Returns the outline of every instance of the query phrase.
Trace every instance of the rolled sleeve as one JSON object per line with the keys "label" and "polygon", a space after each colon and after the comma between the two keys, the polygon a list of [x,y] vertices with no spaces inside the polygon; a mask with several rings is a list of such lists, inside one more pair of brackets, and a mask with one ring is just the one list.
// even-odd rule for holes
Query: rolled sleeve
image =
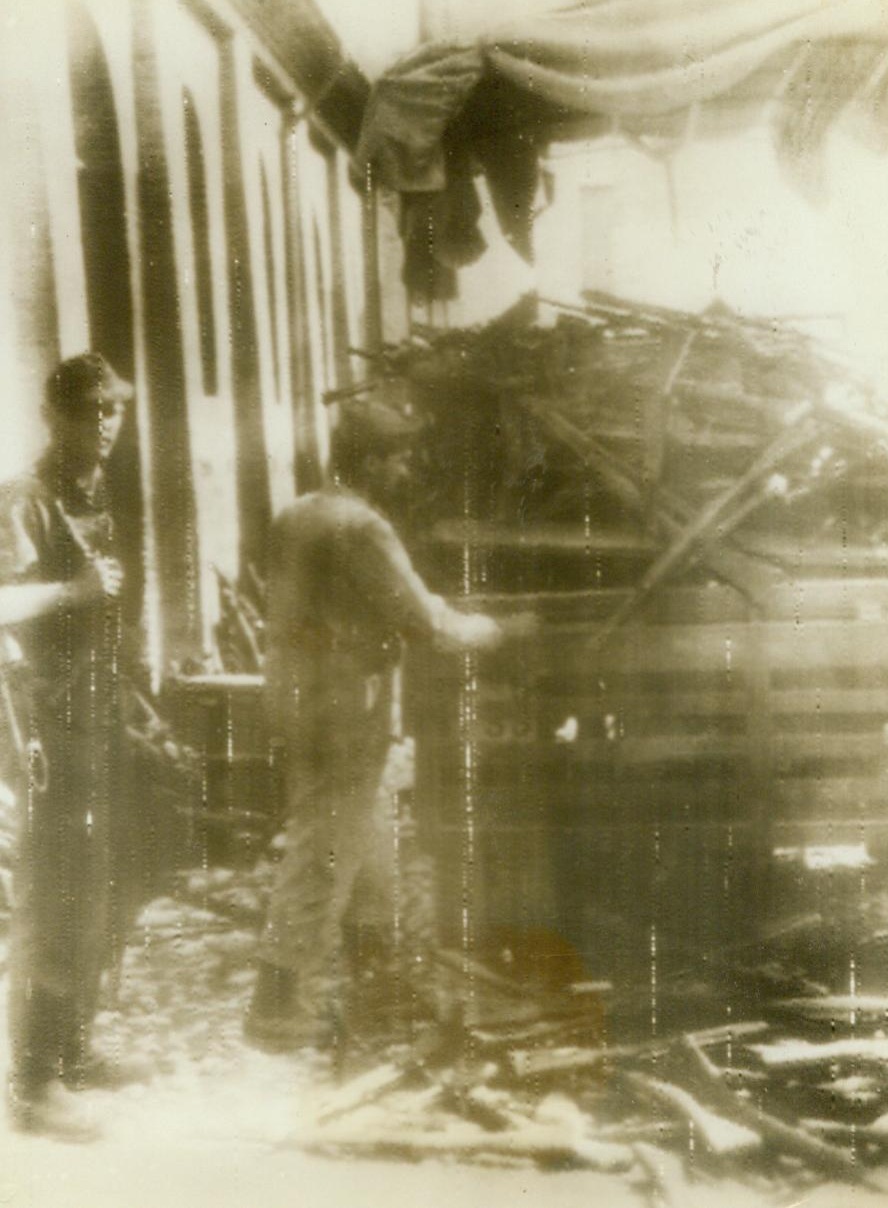
{"label": "rolled sleeve", "polygon": [[43,559],[42,552],[46,542],[46,517],[38,502],[32,498],[20,494],[5,501],[0,518],[0,583],[12,583],[40,579]]}

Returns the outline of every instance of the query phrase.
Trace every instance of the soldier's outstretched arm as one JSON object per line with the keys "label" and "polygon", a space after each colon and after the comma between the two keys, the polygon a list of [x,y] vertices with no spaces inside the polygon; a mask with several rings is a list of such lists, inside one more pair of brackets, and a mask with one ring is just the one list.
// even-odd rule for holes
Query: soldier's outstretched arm
{"label": "soldier's outstretched arm", "polygon": [[416,637],[430,639],[444,649],[493,649],[502,641],[503,631],[495,619],[482,613],[458,611],[441,596],[431,592],[414,567],[405,546],[390,523],[377,513],[368,510],[362,536],[363,544],[360,555],[365,568],[366,587],[377,596],[380,607],[389,612],[397,629],[407,639]]}

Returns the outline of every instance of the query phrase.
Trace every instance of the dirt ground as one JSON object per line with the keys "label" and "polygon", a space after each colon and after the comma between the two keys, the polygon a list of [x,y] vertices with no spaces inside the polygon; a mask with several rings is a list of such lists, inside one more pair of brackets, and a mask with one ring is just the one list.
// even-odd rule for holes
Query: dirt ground
{"label": "dirt ground", "polygon": [[[293,1055],[263,1053],[244,1042],[242,1025],[254,978],[254,961],[274,860],[274,846],[253,863],[186,868],[172,877],[165,893],[143,908],[120,966],[107,981],[94,1041],[107,1058],[137,1059],[147,1078],[117,1091],[81,1091],[81,1098],[101,1128],[100,1140],[76,1146],[14,1132],[0,1110],[0,1208],[292,1208],[413,1208],[509,1208],[520,1203],[554,1208],[827,1208],[888,1208],[888,1170],[868,1169],[866,1186],[833,1182],[793,1160],[759,1162],[745,1150],[713,1161],[694,1126],[650,1105],[615,1116],[607,1095],[577,1079],[512,1083],[502,1092],[477,1060],[463,1071],[463,1100],[476,1114],[453,1112],[453,1082],[446,1111],[423,1080],[350,1106],[333,1120],[351,1140],[330,1129],[330,1108],[364,1076],[403,1060],[406,1047],[364,1040],[334,1060],[307,1050]],[[874,936],[870,950],[858,942],[854,965],[858,991],[876,993],[884,983],[884,936],[888,934],[888,895],[873,895],[870,914],[854,908],[853,934]],[[661,1028],[678,1032],[716,1018],[711,997],[696,1003],[688,985],[673,992],[674,1021],[667,1021],[665,986],[660,991]],[[858,1078],[844,1078],[850,1110],[865,1106],[863,1089],[879,1104],[886,1098],[879,1068],[866,1067]],[[836,989],[822,927],[814,927],[806,941],[805,969]],[[0,1077],[8,1071],[4,930],[9,917],[0,910]],[[512,1138],[528,1135],[569,1140],[556,1158],[510,1148]],[[496,1133],[495,1117],[508,1095],[522,1111],[518,1129]],[[830,894],[810,903],[835,920],[841,901],[832,876]],[[774,949],[781,970],[805,953],[794,931],[789,950]],[[406,874],[401,889],[413,915],[420,904]],[[429,1145],[419,1151],[399,1143],[407,1132]],[[789,1114],[803,1114],[798,1092],[790,1091]],[[832,1070],[828,1089],[841,1090],[842,1079]],[[815,1092],[823,1103],[823,1073]]]}
{"label": "dirt ground", "polygon": [[[368,1160],[317,1151],[316,1116],[352,1071],[338,1072],[319,1054],[271,1055],[254,1050],[242,1040],[242,1020],[253,977],[255,878],[216,868],[183,877],[177,895],[155,901],[144,914],[97,1024],[96,1043],[107,1054],[141,1058],[152,1073],[148,1081],[117,1090],[81,1092],[104,1132],[100,1141],[76,1146],[11,1132],[5,1119],[0,1124],[0,1206],[18,1208],[251,1208],[299,1205],[304,1208],[384,1208],[420,1204],[427,1208],[509,1208],[520,1203],[560,1208],[800,1208],[872,1208],[888,1204],[888,1192],[808,1180],[804,1192],[770,1182],[735,1165],[718,1174],[695,1161],[693,1135],[684,1155],[652,1138],[646,1150],[658,1177],[639,1169],[540,1169],[538,1163],[505,1154],[471,1162],[436,1157],[416,1161]],[[389,1127],[394,1135],[405,1120],[387,1106],[385,1116],[355,1115],[370,1128]],[[1,1065],[8,1067],[4,1020]]]}

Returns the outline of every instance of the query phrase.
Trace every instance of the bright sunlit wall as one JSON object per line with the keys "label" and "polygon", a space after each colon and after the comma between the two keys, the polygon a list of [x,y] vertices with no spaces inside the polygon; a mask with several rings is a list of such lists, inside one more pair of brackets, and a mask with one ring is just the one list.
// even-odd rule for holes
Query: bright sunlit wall
{"label": "bright sunlit wall", "polygon": [[700,311],[717,298],[743,315],[794,316],[844,344],[862,370],[888,384],[888,354],[883,329],[888,297],[888,250],[882,235],[888,192],[886,158],[865,149],[840,128],[832,135],[819,164],[809,163],[795,172],[779,159],[768,128],[760,127],[721,142],[697,140],[658,155],[621,138],[553,149],[550,160],[557,198],[536,222],[535,284],[542,296],[568,302],[579,302],[582,289],[601,289],[634,300]]}

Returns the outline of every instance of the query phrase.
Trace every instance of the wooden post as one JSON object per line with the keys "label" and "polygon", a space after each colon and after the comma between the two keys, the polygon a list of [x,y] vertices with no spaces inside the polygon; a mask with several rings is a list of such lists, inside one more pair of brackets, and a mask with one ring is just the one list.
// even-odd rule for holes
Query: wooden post
{"label": "wooden post", "polygon": [[748,900],[767,908],[768,874],[772,844],[772,800],[774,793],[773,723],[771,715],[770,668],[767,652],[766,631],[767,619],[755,618],[748,623],[749,640],[747,669],[749,696],[748,728],[747,732],[749,780],[745,794],[750,812],[752,852],[752,884]]}
{"label": "wooden post", "polygon": [[195,654],[202,642],[198,588],[199,558],[196,540],[196,519],[189,448],[190,438],[185,389],[185,371],[180,312],[176,281],[172,206],[167,167],[168,153],[161,112],[156,33],[150,8],[139,4],[133,7],[134,74],[139,152],[138,198],[145,374],[150,401],[150,455],[154,481],[152,502],[165,656],[168,660]]}
{"label": "wooden post", "polygon": [[366,347],[372,353],[379,353],[383,346],[383,316],[379,264],[378,239],[378,206],[377,189],[372,165],[366,164],[364,170],[364,188],[362,200],[363,222],[365,309]]}
{"label": "wooden post", "polygon": [[296,144],[296,129],[299,122],[305,119],[305,112],[291,107],[287,126],[284,132],[288,247],[288,290],[291,301],[290,311],[292,400],[295,442],[294,459],[297,491],[302,492],[317,488],[322,480],[320,452],[314,412],[315,404],[315,381],[308,321],[308,288],[303,240],[303,211],[300,190],[300,167]]}

